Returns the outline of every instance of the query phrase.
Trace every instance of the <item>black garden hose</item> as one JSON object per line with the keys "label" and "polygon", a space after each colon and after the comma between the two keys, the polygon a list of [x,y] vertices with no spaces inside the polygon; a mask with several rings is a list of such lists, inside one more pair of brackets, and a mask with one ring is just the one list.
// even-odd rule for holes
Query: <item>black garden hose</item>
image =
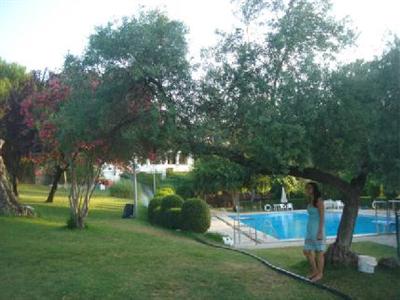
{"label": "black garden hose", "polygon": [[210,242],[198,236],[195,236],[194,239],[203,244],[217,248],[234,251],[248,256],[253,258],[260,262],[271,269],[285,275],[307,284],[323,290],[325,290],[343,299],[349,300],[353,299],[350,296],[334,288],[319,283],[313,282],[307,278],[292,272],[279,267],[260,257],[254,254],[244,250],[230,247],[223,245]]}

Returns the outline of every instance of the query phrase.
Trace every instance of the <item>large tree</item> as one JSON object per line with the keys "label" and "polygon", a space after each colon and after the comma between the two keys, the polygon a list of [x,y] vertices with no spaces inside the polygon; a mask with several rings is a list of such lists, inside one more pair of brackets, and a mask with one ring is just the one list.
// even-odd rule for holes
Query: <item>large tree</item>
{"label": "large tree", "polygon": [[[31,104],[34,111],[32,123],[40,125],[42,135],[59,154],[62,149],[63,159],[70,168],[70,180],[71,188],[69,197],[71,212],[71,225],[84,229],[92,194],[103,163],[107,162],[125,164],[129,164],[133,158],[146,158],[157,154],[161,155],[175,148],[179,137],[176,130],[180,122],[176,113],[179,107],[183,107],[191,86],[190,65],[187,60],[186,28],[179,22],[168,19],[165,15],[157,11],[148,11],[99,28],[90,38],[88,47],[82,57],[67,56],[62,72],[56,78],[55,86],[44,94],[37,95],[36,100],[56,105],[56,109],[39,108]],[[66,92],[59,97],[59,91],[64,85]],[[53,96],[51,91],[58,91]]]}
{"label": "large tree", "polygon": [[[27,127],[25,126],[19,111],[19,105],[27,91],[30,89],[29,81],[29,77],[26,73],[24,68],[16,64],[10,64],[0,59],[0,155],[0,214],[28,215],[32,215],[33,212],[19,203],[17,197],[17,179],[21,158],[28,148],[31,140],[29,135],[26,131]],[[6,153],[6,164],[3,159],[3,153]],[[8,171],[6,165],[9,167],[11,171],[11,177]]]}
{"label": "large tree", "polygon": [[[35,213],[28,207],[20,204],[15,194],[14,194],[8,173],[4,163],[2,155],[0,155],[0,215],[8,215],[27,216],[31,216]],[[0,140],[0,152],[4,144],[4,140]]]}
{"label": "large tree", "polygon": [[240,189],[245,185],[247,175],[245,170],[242,166],[232,162],[224,158],[216,156],[206,156],[197,160],[192,172],[193,180],[193,185],[195,192],[199,193],[206,200],[208,195],[214,195],[220,192],[226,192],[230,194],[232,203],[236,206],[238,206],[239,196]]}
{"label": "large tree", "polygon": [[25,124],[23,116],[21,112],[21,105],[26,96],[32,93],[35,86],[35,82],[33,74],[28,74],[23,66],[12,63],[8,63],[0,59],[0,136],[4,139],[5,143],[3,150],[4,161],[9,174],[14,194],[18,196],[17,184],[21,171],[21,159],[28,154],[33,145],[34,137],[34,132]]}
{"label": "large tree", "polygon": [[[330,5],[328,1],[316,0],[267,1],[249,0],[243,2],[241,6],[244,23],[243,30],[239,28],[232,34],[224,34],[216,47],[209,52],[208,71],[202,82],[202,91],[197,109],[194,149],[198,152],[219,154],[263,174],[284,174],[313,180],[333,186],[345,195],[345,205],[336,241],[330,248],[327,254],[328,261],[354,262],[356,257],[350,250],[355,222],[358,211],[359,198],[369,174],[379,172],[392,182],[398,181],[399,163],[398,117],[387,120],[387,116],[398,113],[398,44],[380,59],[370,63],[355,63],[332,72],[335,54],[352,41],[353,33],[347,29],[345,20],[338,21],[330,16]],[[394,76],[387,79],[389,73]]]}

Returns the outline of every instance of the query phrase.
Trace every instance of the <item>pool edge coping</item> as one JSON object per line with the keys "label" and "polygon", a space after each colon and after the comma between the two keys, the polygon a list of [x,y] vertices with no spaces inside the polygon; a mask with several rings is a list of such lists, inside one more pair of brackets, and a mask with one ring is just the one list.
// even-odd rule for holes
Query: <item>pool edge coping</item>
{"label": "pool edge coping", "polygon": [[[266,245],[281,244],[287,244],[288,247],[290,244],[295,243],[297,247],[300,243],[304,243],[304,238],[286,239],[279,239],[254,228],[255,227],[250,227],[257,231],[257,236],[265,236],[268,238],[265,240],[258,238],[258,240],[251,239],[255,245],[252,245],[254,247]],[[226,223],[233,229],[233,224],[230,222],[234,219],[230,215],[236,214],[235,212],[221,211],[216,211],[216,216],[222,220]],[[286,212],[288,213],[305,212],[308,210],[302,209],[300,210],[281,211],[265,212],[244,212],[239,214],[253,215],[256,214],[267,214],[282,213]],[[363,234],[353,234],[353,238],[357,239],[361,238],[370,237],[375,237],[388,235],[389,236],[395,233],[365,233]],[[337,236],[326,236],[326,243],[331,243],[335,241]],[[360,212],[358,215],[373,216],[372,214]],[[234,247],[240,248],[241,245],[246,247],[247,249],[249,245],[238,244],[238,245]],[[328,210],[339,214],[342,210]],[[240,222],[240,224],[249,227],[249,225],[244,223]]]}

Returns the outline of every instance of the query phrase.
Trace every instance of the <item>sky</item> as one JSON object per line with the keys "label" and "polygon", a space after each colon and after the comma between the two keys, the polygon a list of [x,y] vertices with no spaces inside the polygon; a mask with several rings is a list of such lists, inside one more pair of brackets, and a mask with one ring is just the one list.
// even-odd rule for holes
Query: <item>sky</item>
{"label": "sky", "polygon": [[[228,31],[235,27],[236,19],[232,12],[233,6],[230,0],[54,0],[0,0],[0,57],[9,62],[14,62],[26,66],[28,70],[47,68],[54,71],[61,67],[65,56],[68,52],[77,55],[81,54],[87,45],[88,37],[93,33],[96,26],[103,25],[110,21],[135,14],[141,5],[147,8],[160,8],[166,12],[170,18],[181,20],[187,25],[190,31],[188,36],[190,55],[197,59],[201,48],[211,46],[216,40],[215,29]],[[341,60],[345,62],[354,60],[358,58],[370,59],[375,55],[379,55],[389,40],[392,34],[400,35],[400,19],[398,15],[400,8],[400,0],[333,0],[333,13],[339,17],[350,16],[353,26],[359,33],[357,46],[344,52],[341,56]]]}

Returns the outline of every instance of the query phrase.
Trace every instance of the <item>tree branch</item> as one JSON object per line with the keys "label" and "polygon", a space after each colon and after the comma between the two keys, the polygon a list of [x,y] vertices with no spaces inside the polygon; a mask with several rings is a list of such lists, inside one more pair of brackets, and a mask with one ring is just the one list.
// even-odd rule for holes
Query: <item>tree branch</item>
{"label": "tree branch", "polygon": [[[318,169],[319,168],[310,168],[290,167],[286,174],[278,174],[281,175],[290,175],[296,177],[300,177],[306,179],[313,180],[321,183],[326,184],[338,189],[346,194],[351,193],[352,188],[354,187],[352,183],[347,182],[339,177]],[[252,159],[248,158],[242,153],[225,148],[227,147],[208,145],[197,145],[196,150],[201,153],[207,155],[216,155],[224,157],[234,162],[247,167],[253,167],[259,173],[265,175],[278,175],[277,172],[266,167],[259,167],[260,163]]]}
{"label": "tree branch", "polygon": [[349,193],[351,189],[351,184],[337,176],[331,174],[320,170],[316,168],[307,168],[301,169],[297,167],[290,167],[289,170],[288,175],[299,177],[312,180],[329,185],[336,188],[345,193]]}

